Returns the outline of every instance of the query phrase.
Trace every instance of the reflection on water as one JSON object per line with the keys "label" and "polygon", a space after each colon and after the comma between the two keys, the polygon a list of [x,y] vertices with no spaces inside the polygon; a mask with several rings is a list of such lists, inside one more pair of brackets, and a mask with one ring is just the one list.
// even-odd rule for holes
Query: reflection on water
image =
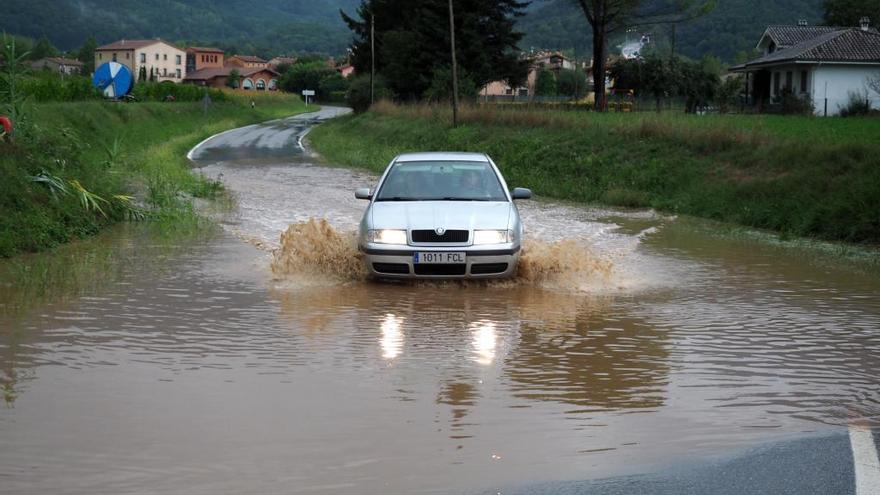
{"label": "reflection on water", "polygon": [[392,314],[387,314],[383,320],[381,328],[382,335],[381,340],[382,356],[387,359],[393,359],[400,354],[403,346],[404,335],[401,329],[402,320]]}
{"label": "reflection on water", "polygon": [[[783,251],[744,241],[709,238],[649,212],[616,213],[618,220],[598,221],[615,212],[536,202],[522,204],[529,233],[547,242],[576,240],[613,265],[615,283],[606,290],[566,290],[565,284],[380,284],[352,278],[287,278],[270,272],[271,257],[224,232],[167,243],[155,231],[121,230],[117,239],[78,246],[77,254],[57,264],[28,258],[15,270],[0,269],[0,378],[7,407],[0,409],[0,490],[15,493],[116,493],[149,490],[165,493],[464,493],[549,479],[581,479],[659,468],[682,459],[721,455],[768,439],[843,426],[855,418],[880,425],[880,280],[827,263],[813,265]],[[330,223],[312,222],[316,233],[329,237],[329,227],[356,223],[357,207],[335,197],[334,185],[344,171],[287,165],[289,177],[307,177],[316,184],[308,197],[301,183],[270,182],[271,152],[257,164],[213,165],[234,183],[251,187],[235,227],[258,237],[274,228],[274,243],[291,222],[307,220],[321,204]],[[47,274],[31,286],[15,283],[14,274],[30,270]],[[303,210],[296,210],[296,195],[305,196]],[[69,262],[71,282],[65,282],[63,266]]]}

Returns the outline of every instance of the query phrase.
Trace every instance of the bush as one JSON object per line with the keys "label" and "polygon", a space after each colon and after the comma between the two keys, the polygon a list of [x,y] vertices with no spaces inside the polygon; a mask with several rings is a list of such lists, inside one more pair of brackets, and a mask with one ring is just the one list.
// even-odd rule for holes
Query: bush
{"label": "bush", "polygon": [[[453,92],[452,75],[451,67],[438,67],[434,72],[431,84],[423,95],[424,99],[435,102],[440,101],[451,101]],[[473,80],[467,73],[460,71],[458,74],[458,91],[460,100],[472,100],[476,98],[479,90]]]}
{"label": "bush", "polygon": [[[135,84],[131,93],[138,101],[165,101],[168,96],[173,97],[175,101],[182,101],[193,102],[200,101],[204,98],[206,87],[187,84],[178,84],[168,81],[159,83],[153,82],[142,82]],[[230,100],[228,95],[218,89],[208,88],[207,92],[212,101],[217,102]]]}
{"label": "bush", "polygon": [[[370,105],[370,75],[364,75],[362,76],[356,76],[351,80],[346,97],[347,104],[356,112],[360,113],[369,109]],[[374,101],[393,98],[393,94],[389,88],[386,81],[381,75],[376,75],[374,82]]]}
{"label": "bush", "polygon": [[793,94],[790,89],[786,88],[782,90],[782,94],[775,99],[778,113],[785,115],[812,115],[814,111],[812,100],[808,95],[800,96]]}
{"label": "bush", "polygon": [[336,74],[335,70],[329,67],[322,61],[293,64],[288,71],[281,76],[279,83],[281,88],[286,91],[300,95],[303,90],[313,90],[319,93],[322,80],[326,77]]}
{"label": "bush", "polygon": [[867,97],[855,92],[849,92],[848,95],[849,98],[847,104],[839,110],[839,114],[841,117],[862,116],[867,115],[871,113],[871,107]]}
{"label": "bush", "polygon": [[318,88],[318,96],[320,100],[344,102],[344,96],[349,84],[348,80],[344,78],[337,72],[332,72],[334,73],[325,75],[320,81]]}
{"label": "bush", "polygon": [[37,71],[33,75],[22,78],[18,83],[21,93],[36,102],[55,102],[78,101],[101,98],[100,94],[93,86],[89,78],[80,76],[66,76],[62,78],[60,74],[48,71]]}

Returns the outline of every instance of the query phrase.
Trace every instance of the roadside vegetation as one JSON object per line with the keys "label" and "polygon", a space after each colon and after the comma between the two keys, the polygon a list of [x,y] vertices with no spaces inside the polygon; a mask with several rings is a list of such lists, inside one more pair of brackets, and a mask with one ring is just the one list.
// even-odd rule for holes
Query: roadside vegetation
{"label": "roadside vegetation", "polygon": [[[88,91],[48,93],[52,98],[40,97],[47,84],[80,85],[80,78],[70,77],[56,81],[45,74],[33,75],[22,69],[21,59],[8,44],[4,59],[9,61],[0,73],[0,115],[10,116],[15,128],[11,134],[0,133],[0,257],[8,257],[17,253],[38,251],[95,234],[106,226],[119,221],[163,220],[173,222],[193,218],[192,197],[213,197],[223,190],[220,183],[192,174],[185,156],[187,150],[209,135],[237,126],[291,115],[306,110],[299,97],[288,95],[213,93],[212,102],[206,110],[201,100],[204,90],[173,85],[181,97],[172,102],[143,101],[126,103],[104,101]],[[140,86],[140,92],[162,94],[161,85]],[[71,101],[52,101],[66,96]]]}
{"label": "roadside vegetation", "polygon": [[880,119],[858,118],[843,119],[764,115],[715,115],[697,116],[678,113],[596,113],[507,105],[469,105],[459,111],[459,128],[450,128],[451,111],[447,105],[400,105],[380,101],[367,113],[334,119],[310,132],[309,141],[329,162],[379,171],[398,153],[424,150],[475,151],[488,153],[497,161],[511,187],[531,187],[539,196],[628,207],[648,207],[777,231],[784,234],[871,244],[880,244],[880,140]]}

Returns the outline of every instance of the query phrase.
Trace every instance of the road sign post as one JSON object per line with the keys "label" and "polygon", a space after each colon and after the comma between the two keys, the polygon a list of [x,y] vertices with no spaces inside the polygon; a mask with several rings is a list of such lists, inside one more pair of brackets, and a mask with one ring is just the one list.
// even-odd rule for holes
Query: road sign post
{"label": "road sign post", "polygon": [[302,90],[302,94],[305,98],[306,107],[308,107],[309,99],[310,96],[314,96],[316,91],[312,90]]}

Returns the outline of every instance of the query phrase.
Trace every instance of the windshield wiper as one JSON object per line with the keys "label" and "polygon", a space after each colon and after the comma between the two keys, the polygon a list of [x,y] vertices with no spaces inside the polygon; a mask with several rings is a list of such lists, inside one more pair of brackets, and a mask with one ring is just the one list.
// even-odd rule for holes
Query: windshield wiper
{"label": "windshield wiper", "polygon": [[380,198],[376,199],[377,202],[384,201],[419,201],[419,199],[417,198],[406,197],[394,196],[396,197],[384,198]]}
{"label": "windshield wiper", "polygon": [[475,198],[453,197],[444,197],[440,200],[447,201],[492,201],[491,199],[483,198]]}

